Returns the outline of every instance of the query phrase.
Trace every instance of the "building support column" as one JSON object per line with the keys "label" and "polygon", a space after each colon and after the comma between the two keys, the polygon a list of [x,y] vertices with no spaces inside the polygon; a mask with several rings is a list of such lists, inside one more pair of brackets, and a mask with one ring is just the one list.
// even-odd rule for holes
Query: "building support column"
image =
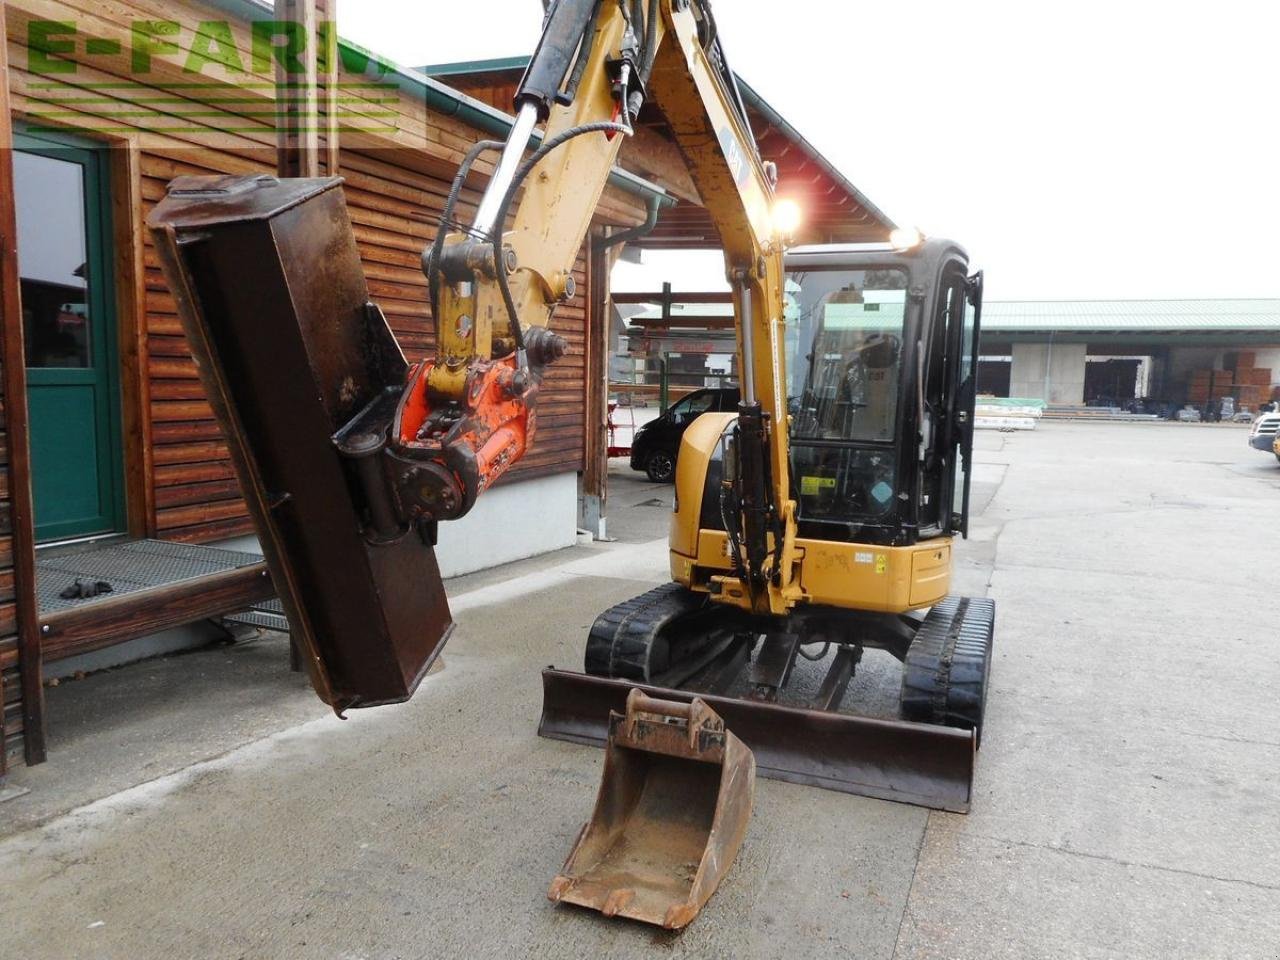
{"label": "building support column", "polygon": [[1042,399],[1052,405],[1081,406],[1084,402],[1085,367],[1087,360],[1087,345],[1082,343],[1013,343],[1012,348],[1012,363],[1010,381],[1010,396]]}
{"label": "building support column", "polygon": [[587,281],[584,374],[584,465],[581,488],[580,526],[598,540],[606,540],[608,469],[608,396],[610,304],[608,279],[612,262],[612,249],[599,242],[607,239],[609,227],[606,232],[589,237],[586,261]]}
{"label": "building support column", "polygon": [[277,21],[297,25],[297,31],[306,41],[298,59],[302,67],[302,73],[293,73],[277,63],[276,76],[277,173],[281,178],[296,177],[310,178],[337,174],[339,165],[338,102],[337,0],[274,0],[274,15]]}

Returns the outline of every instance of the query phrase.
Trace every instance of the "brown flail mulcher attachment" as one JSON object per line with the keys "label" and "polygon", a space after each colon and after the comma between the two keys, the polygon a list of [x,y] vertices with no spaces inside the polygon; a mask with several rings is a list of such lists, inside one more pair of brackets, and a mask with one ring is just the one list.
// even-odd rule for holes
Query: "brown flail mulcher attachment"
{"label": "brown flail mulcher attachment", "polygon": [[696,697],[712,709],[753,753],[760,776],[887,800],[892,800],[958,813],[968,813],[975,754],[974,731],[923,723],[889,720],[651,686],[547,668],[543,673],[544,701],[538,735],[576,743],[599,745],[605,742],[612,712],[621,709],[635,688],[654,698],[687,703]]}
{"label": "brown flail mulcher attachment", "polygon": [[755,761],[751,751],[725,727],[724,721],[701,699],[682,702],[651,698],[635,688],[625,698],[625,713],[613,712],[609,718],[607,752],[595,809],[548,894],[551,900],[593,908],[610,917],[621,916],[678,930],[687,925],[712,895],[729,868],[745,836],[754,797]]}
{"label": "brown flail mulcher attachment", "polygon": [[149,226],[207,395],[223,431],[279,597],[318,694],[338,711],[410,698],[450,633],[452,621],[433,549],[434,525],[401,522],[368,474],[374,470],[409,368],[383,315],[371,300],[338,178],[283,180],[251,177],[178,177],[149,218]]}

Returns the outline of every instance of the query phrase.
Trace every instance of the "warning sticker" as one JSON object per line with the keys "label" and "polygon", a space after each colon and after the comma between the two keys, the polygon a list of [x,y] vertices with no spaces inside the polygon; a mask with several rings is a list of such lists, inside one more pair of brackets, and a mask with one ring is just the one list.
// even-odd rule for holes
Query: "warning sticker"
{"label": "warning sticker", "polygon": [[836,485],[835,477],[806,476],[802,476],[800,482],[801,494],[807,496],[811,496],[819,494],[823,489],[834,489]]}
{"label": "warning sticker", "polygon": [[887,569],[887,556],[883,554],[877,554],[875,562],[875,570],[877,574],[884,574]]}

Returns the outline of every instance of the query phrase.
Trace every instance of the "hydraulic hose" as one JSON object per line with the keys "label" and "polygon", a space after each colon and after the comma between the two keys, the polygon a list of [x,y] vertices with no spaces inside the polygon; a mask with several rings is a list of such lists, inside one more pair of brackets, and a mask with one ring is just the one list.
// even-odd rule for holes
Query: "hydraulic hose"
{"label": "hydraulic hose", "polygon": [[541,145],[517,171],[498,208],[492,241],[497,280],[509,318],[510,328],[518,350],[522,353],[525,349],[524,334],[519,322],[518,313],[501,258],[502,233],[510,205],[520,186],[541,160],[568,141],[580,136],[596,132],[614,132],[630,136],[633,132],[624,106],[621,119],[626,122],[599,121],[583,125],[564,131]]}
{"label": "hydraulic hose", "polygon": [[428,289],[433,321],[438,322],[439,276],[439,259],[448,230],[453,221],[453,212],[470,169],[482,154],[491,150],[501,150],[504,145],[503,141],[485,140],[475,143],[465,156],[455,176],[440,219],[435,239],[423,256],[423,268],[428,280]]}

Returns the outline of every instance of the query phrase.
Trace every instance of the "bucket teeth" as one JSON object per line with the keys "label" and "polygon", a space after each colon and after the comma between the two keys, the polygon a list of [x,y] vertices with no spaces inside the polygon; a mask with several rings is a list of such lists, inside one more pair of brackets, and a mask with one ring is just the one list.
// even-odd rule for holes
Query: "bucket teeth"
{"label": "bucket teeth", "polygon": [[614,917],[635,898],[635,890],[630,888],[621,888],[610,891],[600,911],[607,917]]}

